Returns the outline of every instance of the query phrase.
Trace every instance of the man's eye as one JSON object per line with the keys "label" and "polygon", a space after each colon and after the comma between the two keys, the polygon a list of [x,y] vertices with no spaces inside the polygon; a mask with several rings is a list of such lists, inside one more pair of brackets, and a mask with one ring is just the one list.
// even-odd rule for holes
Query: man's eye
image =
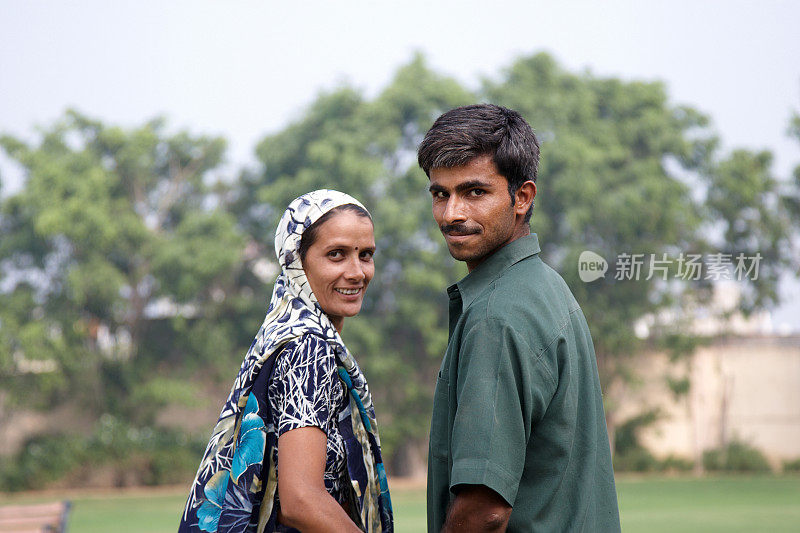
{"label": "man's eye", "polygon": [[440,199],[445,198],[445,193],[442,191],[437,191],[433,192],[433,198],[436,199]]}
{"label": "man's eye", "polygon": [[481,196],[485,194],[485,190],[481,189],[474,189],[470,190],[470,195],[475,196]]}

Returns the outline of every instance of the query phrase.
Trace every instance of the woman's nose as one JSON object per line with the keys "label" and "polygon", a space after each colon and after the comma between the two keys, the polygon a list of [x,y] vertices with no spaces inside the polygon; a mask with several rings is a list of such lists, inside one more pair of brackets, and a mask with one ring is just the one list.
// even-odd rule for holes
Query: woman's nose
{"label": "woman's nose", "polygon": [[345,274],[346,279],[353,281],[359,281],[363,280],[366,276],[362,264],[357,254],[356,256],[351,258],[347,260]]}

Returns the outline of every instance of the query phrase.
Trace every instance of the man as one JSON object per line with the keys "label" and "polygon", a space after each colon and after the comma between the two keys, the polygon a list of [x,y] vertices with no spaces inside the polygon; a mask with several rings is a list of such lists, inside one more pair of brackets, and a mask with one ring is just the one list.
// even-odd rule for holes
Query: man
{"label": "man", "polygon": [[448,289],[450,337],[436,385],[428,461],[428,529],[432,532],[511,531],[616,531],[620,529],[616,494],[594,348],[582,311],[562,278],[540,260],[538,239],[529,226],[536,190],[539,144],[531,128],[517,112],[494,105],[475,105],[449,110],[437,119],[418,148],[418,162],[430,179],[433,215],[453,257],[466,263],[470,274]]}

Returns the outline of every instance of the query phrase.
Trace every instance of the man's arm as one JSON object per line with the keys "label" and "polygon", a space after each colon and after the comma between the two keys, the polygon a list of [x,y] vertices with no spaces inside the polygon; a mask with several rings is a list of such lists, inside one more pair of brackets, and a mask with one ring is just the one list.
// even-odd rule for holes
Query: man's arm
{"label": "man's arm", "polygon": [[501,532],[506,531],[512,508],[503,498],[494,491],[482,485],[463,485],[457,489],[455,499],[449,509],[442,533]]}

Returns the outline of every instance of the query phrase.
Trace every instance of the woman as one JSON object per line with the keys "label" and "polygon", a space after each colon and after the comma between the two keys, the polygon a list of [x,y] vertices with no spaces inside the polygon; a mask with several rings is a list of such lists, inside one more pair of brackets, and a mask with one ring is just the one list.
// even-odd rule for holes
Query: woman
{"label": "woman", "polygon": [[275,245],[280,270],[265,319],[243,363],[214,430],[195,479],[181,520],[180,531],[236,532],[243,531],[393,531],[392,512],[370,394],[364,376],[339,335],[345,318],[359,313],[364,292],[373,275],[374,236],[370,215],[356,199],[337,191],[321,190],[302,195],[290,204],[277,227]]}

